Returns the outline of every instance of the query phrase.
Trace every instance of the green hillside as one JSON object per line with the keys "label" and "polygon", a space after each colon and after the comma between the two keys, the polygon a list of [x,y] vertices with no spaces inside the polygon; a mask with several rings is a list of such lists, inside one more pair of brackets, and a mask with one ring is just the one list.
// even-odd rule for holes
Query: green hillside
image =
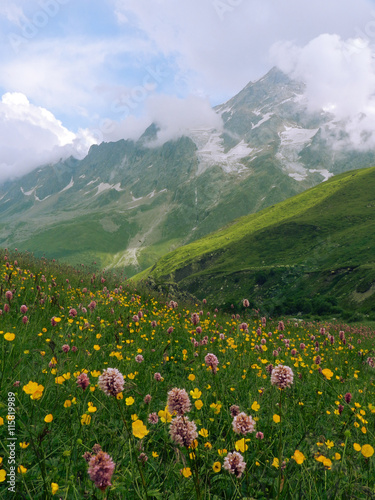
{"label": "green hillside", "polygon": [[375,299],[375,167],[343,173],[303,193],[251,215],[243,217],[204,238],[171,252],[159,260],[156,265],[136,276],[136,280],[150,276],[157,282],[174,282],[199,298],[208,297],[223,305],[239,302],[244,297],[250,298],[254,307],[261,307],[271,314],[288,313],[342,314],[349,316],[356,311],[367,313],[374,311]]}

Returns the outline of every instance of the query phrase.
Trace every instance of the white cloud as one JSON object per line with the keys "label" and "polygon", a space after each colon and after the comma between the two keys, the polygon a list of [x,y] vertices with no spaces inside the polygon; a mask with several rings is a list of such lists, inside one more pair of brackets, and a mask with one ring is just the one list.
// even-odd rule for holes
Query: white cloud
{"label": "white cloud", "polygon": [[[371,148],[375,146],[375,137],[371,134],[375,127],[375,54],[373,49],[367,41],[356,38],[344,40],[337,35],[323,34],[301,47],[289,42],[278,43],[274,45],[271,52],[275,62],[280,68],[294,78],[305,82],[309,110],[314,111],[324,110],[331,113],[336,121],[342,121],[344,130],[349,134],[341,142],[341,146],[353,146],[357,148]],[[327,129],[328,134],[332,133]],[[333,138],[338,141],[337,137]]]}
{"label": "white cloud", "polygon": [[47,109],[31,104],[25,95],[21,93],[5,93],[0,103],[0,183],[9,178],[22,176],[38,166],[45,163],[58,161],[61,157],[66,158],[72,154],[77,157],[85,155],[93,141],[89,133],[82,130],[75,134],[68,130]]}
{"label": "white cloud", "polygon": [[183,135],[187,135],[191,129],[213,128],[221,131],[223,125],[221,117],[212,109],[208,100],[195,96],[189,96],[185,99],[180,99],[173,96],[160,95],[158,96],[152,96],[147,103],[147,109],[152,122],[156,123],[160,129],[158,133],[156,144],[161,144],[169,140],[175,139]]}

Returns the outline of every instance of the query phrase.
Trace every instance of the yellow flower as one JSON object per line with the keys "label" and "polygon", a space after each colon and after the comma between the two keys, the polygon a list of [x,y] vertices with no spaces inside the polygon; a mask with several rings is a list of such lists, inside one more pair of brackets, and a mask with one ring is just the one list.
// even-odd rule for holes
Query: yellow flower
{"label": "yellow flower", "polygon": [[98,378],[101,374],[101,372],[97,370],[93,370],[92,372],[91,370],[91,375],[96,378],[97,376]]}
{"label": "yellow flower", "polygon": [[99,349],[100,351],[100,346],[99,345],[95,345],[93,346],[94,350],[98,351]]}
{"label": "yellow flower", "polygon": [[340,453],[338,453],[336,452],[334,456],[335,460],[340,460],[341,458],[341,457]]}
{"label": "yellow flower", "polygon": [[36,382],[29,381],[29,383],[22,387],[25,393],[30,395],[31,399],[35,399],[36,400],[41,398],[43,393],[44,387],[43,385],[40,385]]}
{"label": "yellow flower", "polygon": [[[248,445],[246,444],[245,439],[246,438],[243,438],[235,442],[235,446],[236,450],[241,452],[243,453],[248,449]],[[248,438],[246,441],[249,441]]]}
{"label": "yellow flower", "polygon": [[366,444],[362,446],[361,451],[362,455],[367,458],[371,457],[374,453],[374,448],[370,445],[368,444]]}
{"label": "yellow flower", "polygon": [[52,481],[51,486],[51,490],[53,495],[55,495],[57,492],[59,488],[58,484],[57,483],[53,483]]}
{"label": "yellow flower", "polygon": [[197,448],[198,446],[198,440],[196,439],[194,439],[189,447],[189,449],[192,449],[193,450]]}
{"label": "yellow flower", "polygon": [[322,370],[322,374],[328,379],[326,380],[331,380],[332,376],[333,378],[333,373],[330,369],[326,368]]}
{"label": "yellow flower", "polygon": [[157,452],[153,451],[152,454],[153,458],[157,458],[159,455]]}
{"label": "yellow flower", "polygon": [[88,411],[89,413],[93,413],[97,411],[97,409],[93,404],[92,402],[88,402]]}
{"label": "yellow flower", "polygon": [[48,423],[52,422],[53,420],[53,416],[52,414],[48,414],[44,419],[45,422]]}
{"label": "yellow flower", "polygon": [[356,452],[357,451],[361,451],[361,447],[358,443],[354,443],[353,446]]}
{"label": "yellow flower", "polygon": [[138,420],[138,415],[136,414],[132,414],[131,416],[131,420],[134,421]]}
{"label": "yellow flower", "polygon": [[226,455],[228,453],[227,450],[228,449],[218,449],[218,454],[221,456]]}
{"label": "yellow flower", "polygon": [[133,405],[133,404],[135,401],[136,400],[132,397],[129,397],[125,399],[126,405],[129,406]]}
{"label": "yellow flower", "polygon": [[273,416],[273,420],[275,423],[279,423],[281,419],[279,415],[275,414]]}
{"label": "yellow flower", "polygon": [[123,398],[123,393],[121,392],[117,394],[116,397],[117,400],[122,400]]}
{"label": "yellow flower", "polygon": [[275,457],[273,460],[272,464],[271,465],[276,468],[278,469],[279,467],[279,459]]}
{"label": "yellow flower", "polygon": [[212,444],[210,442],[206,442],[204,445],[205,448],[211,449],[212,448]]}
{"label": "yellow flower", "polygon": [[330,449],[334,446],[334,443],[332,441],[328,440],[325,442],[325,444],[329,450]]}
{"label": "yellow flower", "polygon": [[0,426],[4,425],[4,420],[1,416],[0,419]]}
{"label": "yellow flower", "polygon": [[31,443],[22,442],[20,444],[19,442],[19,446],[23,449],[26,449],[29,445]]}
{"label": "yellow flower", "polygon": [[221,410],[222,405],[219,403],[212,403],[210,406],[211,410],[212,408],[215,414],[219,414]]}
{"label": "yellow flower", "polygon": [[196,389],[190,391],[190,395],[191,395],[193,399],[199,399],[201,397],[202,393],[198,388],[194,388]]}
{"label": "yellow flower", "polygon": [[66,408],[70,407],[72,403],[71,404],[71,400],[65,400],[64,405],[65,409]]}
{"label": "yellow flower", "polygon": [[17,469],[18,472],[24,474],[27,472],[27,468],[23,467],[25,466],[19,465]]}
{"label": "yellow flower", "polygon": [[295,460],[297,464],[301,465],[306,458],[303,454],[303,453],[298,450],[295,450],[294,455],[293,453],[292,459],[294,459]]}
{"label": "yellow flower", "polygon": [[168,408],[166,405],[165,410],[161,410],[158,412],[158,416],[160,417],[162,422],[167,423],[171,422],[172,418],[172,414],[168,412]]}
{"label": "yellow flower", "polygon": [[8,341],[13,341],[15,339],[15,335],[14,333],[10,333],[8,332],[4,334],[4,339]]}
{"label": "yellow flower", "polygon": [[196,377],[195,376],[194,374],[190,374],[188,377],[188,378],[190,381],[194,381]]}
{"label": "yellow flower", "polygon": [[190,467],[186,467],[180,470],[180,471],[182,475],[186,478],[190,477],[192,474]]}
{"label": "yellow flower", "polygon": [[199,410],[203,407],[203,402],[200,400],[198,400],[194,402],[195,407]]}
{"label": "yellow flower", "polygon": [[258,402],[256,401],[255,400],[251,407],[252,410],[257,412],[260,408],[260,406]]}
{"label": "yellow flower", "polygon": [[91,421],[91,416],[85,413],[81,417],[81,425],[89,425]]}
{"label": "yellow flower", "polygon": [[215,462],[213,465],[213,470],[215,473],[220,472],[221,468],[221,463],[219,462]]}
{"label": "yellow flower", "polygon": [[4,469],[0,469],[0,483],[5,481],[6,477],[6,471]]}
{"label": "yellow flower", "polygon": [[208,437],[209,434],[207,429],[203,428],[198,432],[202,437],[206,437],[204,438]]}
{"label": "yellow flower", "polygon": [[132,423],[132,431],[134,436],[140,439],[143,439],[149,432],[146,427],[141,420],[138,419]]}
{"label": "yellow flower", "polygon": [[64,383],[66,379],[65,380],[64,376],[59,376],[55,378],[55,383],[58,384],[62,384]]}

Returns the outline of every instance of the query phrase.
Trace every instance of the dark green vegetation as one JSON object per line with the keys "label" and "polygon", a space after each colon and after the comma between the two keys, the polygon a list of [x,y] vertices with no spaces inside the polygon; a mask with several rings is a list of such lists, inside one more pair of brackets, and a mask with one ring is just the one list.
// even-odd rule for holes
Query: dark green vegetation
{"label": "dark green vegetation", "polygon": [[347,319],[359,319],[362,312],[374,320],[375,300],[375,167],[341,174],[318,186],[276,205],[242,218],[202,239],[174,251],[159,260],[157,264],[134,278],[136,280],[150,276],[158,283],[171,281],[200,298],[205,297],[227,307],[243,298],[249,298],[253,306],[272,315],[284,314],[340,315]]}

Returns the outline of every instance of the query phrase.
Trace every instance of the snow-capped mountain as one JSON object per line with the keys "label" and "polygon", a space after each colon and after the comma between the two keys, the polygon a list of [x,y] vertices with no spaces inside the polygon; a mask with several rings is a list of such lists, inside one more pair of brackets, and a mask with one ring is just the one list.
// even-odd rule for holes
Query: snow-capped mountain
{"label": "snow-capped mountain", "polygon": [[339,151],[329,139],[328,128],[339,133],[340,125],[326,112],[308,113],[303,83],[296,82],[274,67],[268,74],[256,82],[252,82],[229,101],[215,108],[223,121],[223,130],[193,129],[185,136],[157,147],[152,142],[158,134],[158,125],[151,125],[138,141],[125,140],[93,146],[83,161],[70,158],[53,165],[44,165],[18,180],[0,185],[0,246],[13,246],[49,257],[67,259],[74,263],[96,261],[104,267],[121,267],[131,274],[151,265],[166,252],[218,229],[236,218],[272,205],[317,184],[342,171],[375,165],[375,152]]}

